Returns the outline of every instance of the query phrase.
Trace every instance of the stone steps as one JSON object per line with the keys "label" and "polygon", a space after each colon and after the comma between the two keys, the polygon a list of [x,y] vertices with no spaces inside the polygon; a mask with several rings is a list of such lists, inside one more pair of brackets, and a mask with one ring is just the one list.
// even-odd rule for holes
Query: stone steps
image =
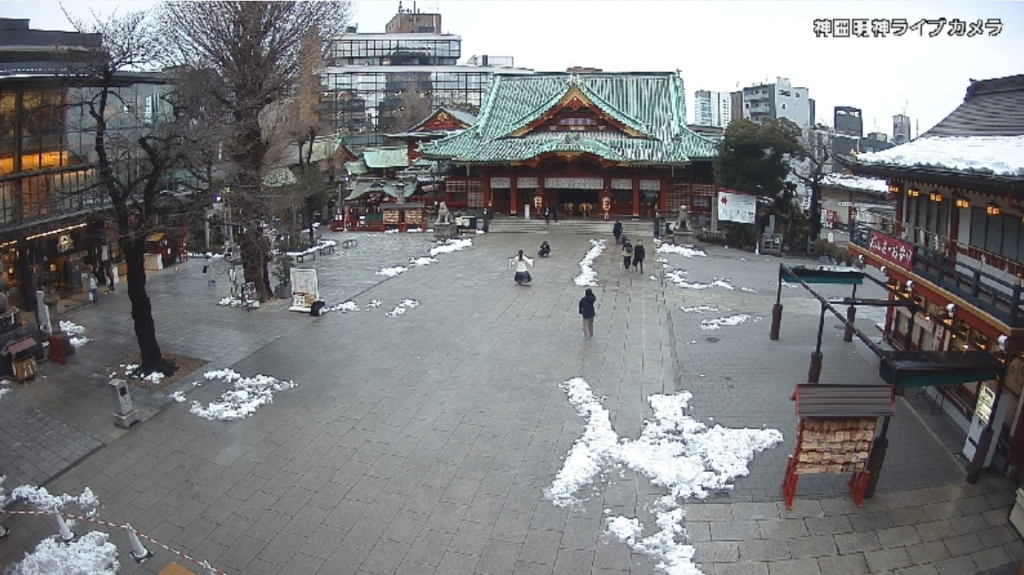
{"label": "stone steps", "polygon": [[[607,222],[599,220],[562,220],[558,222],[546,223],[542,220],[524,220],[499,216],[490,222],[488,230],[492,233],[558,233],[583,234],[597,236],[611,236],[613,222]],[[623,227],[623,233],[628,237],[653,237],[653,221],[647,220],[631,221],[633,220],[621,220]]]}

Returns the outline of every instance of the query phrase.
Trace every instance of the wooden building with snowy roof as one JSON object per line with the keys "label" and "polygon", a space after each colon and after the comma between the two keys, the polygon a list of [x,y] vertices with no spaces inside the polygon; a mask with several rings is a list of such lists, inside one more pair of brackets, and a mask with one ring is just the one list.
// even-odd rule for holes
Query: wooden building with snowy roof
{"label": "wooden building with snowy roof", "polygon": [[987,382],[963,381],[928,389],[935,402],[966,430],[992,420],[998,452],[994,465],[1020,479],[1024,470],[1024,425],[1019,420],[1024,372],[1024,311],[1021,307],[1021,278],[1024,273],[1024,75],[970,82],[961,105],[920,138],[887,150],[840,159],[853,174],[885,178],[897,212],[892,230],[855,228],[849,249],[872,266],[884,268],[891,284],[920,301],[920,312],[913,319],[905,309],[890,308],[885,325],[886,338],[900,348],[909,330],[911,348],[925,350],[989,350],[1006,363],[1005,373]]}
{"label": "wooden building with snowy roof", "polygon": [[540,214],[545,206],[573,215],[643,217],[687,206],[691,212],[710,212],[715,191],[711,162],[716,153],[715,143],[687,128],[683,82],[678,73],[542,73],[526,76],[493,74],[474,126],[459,133],[420,147],[424,158],[451,161],[463,174],[447,177],[445,198],[450,208],[477,211],[489,206],[497,214],[523,215],[528,204],[531,214]]}

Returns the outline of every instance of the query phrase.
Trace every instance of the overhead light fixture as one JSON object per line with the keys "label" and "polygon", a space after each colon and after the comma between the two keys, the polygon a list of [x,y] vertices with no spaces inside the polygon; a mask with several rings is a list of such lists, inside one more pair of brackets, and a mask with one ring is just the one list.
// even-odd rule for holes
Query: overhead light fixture
{"label": "overhead light fixture", "polygon": [[929,195],[929,199],[934,202],[939,202],[943,201],[943,196],[939,193],[930,193]]}
{"label": "overhead light fixture", "polygon": [[997,204],[991,203],[986,206],[986,211],[987,215],[994,216],[1001,215],[1001,207]]}
{"label": "overhead light fixture", "polygon": [[967,198],[961,197],[957,197],[955,200],[955,204],[957,208],[967,209],[971,207],[971,203]]}
{"label": "overhead light fixture", "polygon": [[920,190],[916,188],[909,188],[907,192],[909,197],[918,197],[920,194]]}
{"label": "overhead light fixture", "polygon": [[901,190],[901,186],[900,185],[895,183],[891,183],[888,187],[888,190],[890,194],[899,194]]}

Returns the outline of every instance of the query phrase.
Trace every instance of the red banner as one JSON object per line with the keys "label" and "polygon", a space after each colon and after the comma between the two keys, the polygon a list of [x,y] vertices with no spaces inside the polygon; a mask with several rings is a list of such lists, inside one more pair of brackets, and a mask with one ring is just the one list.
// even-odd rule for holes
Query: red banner
{"label": "red banner", "polygon": [[869,252],[905,270],[910,270],[913,264],[914,246],[909,243],[888,235],[872,230],[869,235]]}

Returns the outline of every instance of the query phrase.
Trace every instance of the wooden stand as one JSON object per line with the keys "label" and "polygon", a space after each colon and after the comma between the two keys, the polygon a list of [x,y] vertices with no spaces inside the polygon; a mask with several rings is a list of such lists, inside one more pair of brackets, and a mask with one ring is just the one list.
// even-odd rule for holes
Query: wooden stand
{"label": "wooden stand", "polygon": [[30,356],[25,358],[16,360],[12,362],[15,379],[25,384],[29,380],[33,379],[38,371],[38,366],[34,357]]}

